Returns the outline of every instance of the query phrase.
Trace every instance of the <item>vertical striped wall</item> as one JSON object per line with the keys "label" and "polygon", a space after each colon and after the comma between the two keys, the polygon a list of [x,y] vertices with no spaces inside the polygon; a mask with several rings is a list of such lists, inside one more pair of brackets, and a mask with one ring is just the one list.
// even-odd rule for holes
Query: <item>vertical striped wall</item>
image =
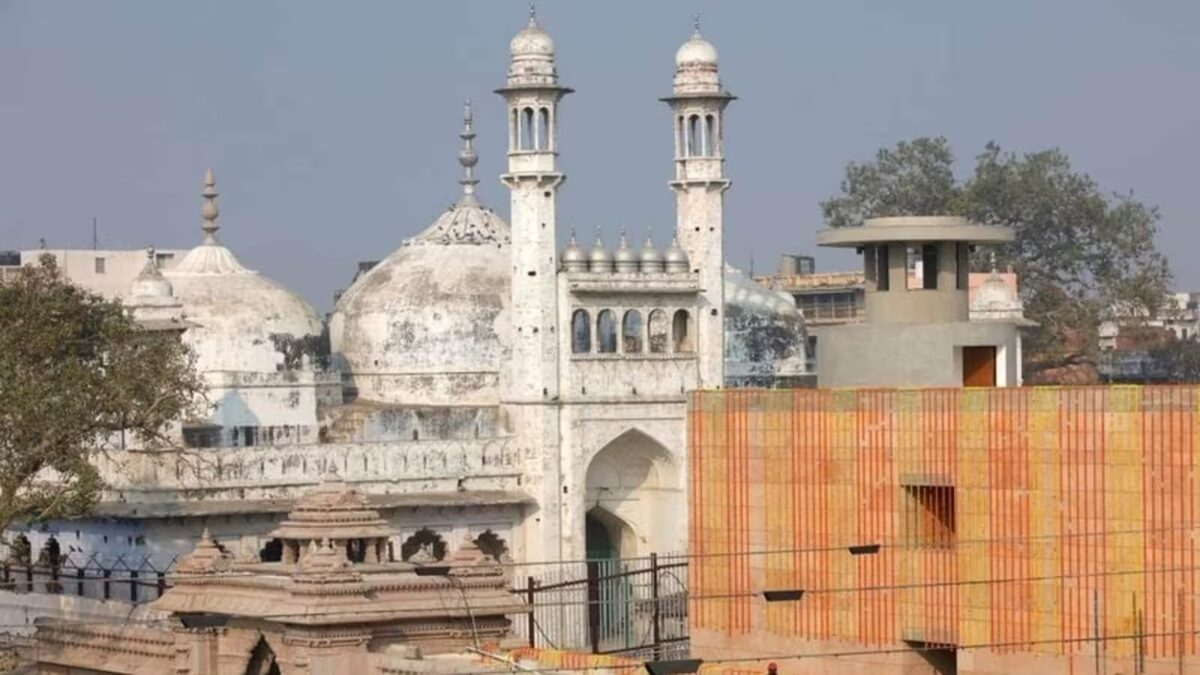
{"label": "vertical striped wall", "polygon": [[[1047,654],[1072,654],[1094,649],[1095,635],[1139,637],[1105,642],[1106,656],[1158,658],[1198,653],[1196,543],[1198,534],[1197,416],[1200,388],[1184,386],[929,390],[795,390],[696,392],[689,410],[691,529],[690,620],[694,626],[734,637],[763,632],[802,639],[884,646],[906,641]],[[766,589],[805,589],[800,602],[766,603],[755,595]],[[879,552],[851,556],[848,546],[880,544]],[[946,513],[954,520],[948,538],[939,534]]]}

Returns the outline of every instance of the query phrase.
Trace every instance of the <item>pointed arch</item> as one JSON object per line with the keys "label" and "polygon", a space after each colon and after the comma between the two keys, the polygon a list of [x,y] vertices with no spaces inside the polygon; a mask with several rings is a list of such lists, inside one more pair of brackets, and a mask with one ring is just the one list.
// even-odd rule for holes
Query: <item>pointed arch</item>
{"label": "pointed arch", "polygon": [[669,338],[669,325],[666,312],[661,309],[655,309],[649,314],[648,323],[648,351],[651,353],[666,353],[668,350]]}
{"label": "pointed arch", "polygon": [[591,324],[591,319],[589,313],[583,309],[578,309],[573,312],[572,319],[572,353],[579,354],[590,353],[592,349]]}
{"label": "pointed arch", "polygon": [[252,651],[244,675],[282,675],[277,662],[275,653],[264,637],[260,635],[259,639]]}
{"label": "pointed arch", "polygon": [[606,309],[599,312],[597,319],[596,339],[599,353],[617,353],[617,320],[613,310]]}
{"label": "pointed arch", "polygon": [[641,313],[635,309],[630,309],[623,315],[622,324],[623,352],[630,354],[637,354],[642,352],[643,346],[643,323]]}
{"label": "pointed arch", "polygon": [[423,526],[401,544],[401,559],[406,562],[415,555],[423,548],[428,547],[429,552],[435,560],[440,561],[444,559],[447,551],[447,546],[442,536],[429,528]]}

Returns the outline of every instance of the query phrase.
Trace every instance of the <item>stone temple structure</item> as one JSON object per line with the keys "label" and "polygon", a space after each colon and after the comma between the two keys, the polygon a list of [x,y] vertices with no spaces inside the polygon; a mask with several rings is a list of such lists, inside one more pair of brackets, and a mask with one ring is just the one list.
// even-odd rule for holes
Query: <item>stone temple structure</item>
{"label": "stone temple structure", "polygon": [[463,119],[460,194],[452,206],[358,278],[340,297],[326,327],[306,301],[242,263],[220,240],[216,182],[210,171],[203,182],[202,242],[169,270],[150,269],[127,300],[135,313],[176,309],[182,332],[210,386],[211,414],[184,425],[182,451],[115,448],[96,458],[111,488],[94,519],[57,523],[25,533],[35,551],[53,536],[64,551],[169,558],[191,550],[204,528],[226,550],[267,560],[291,560],[280,523],[301,495],[333,467],[381,514],[378,559],[406,559],[426,545],[436,558],[447,554],[448,542],[479,539],[519,560],[579,559],[586,554],[630,556],[684,549],[686,528],[685,425],[687,391],[728,386],[793,386],[805,377],[805,326],[794,305],[727,266],[723,255],[726,111],[733,98],[721,83],[716,49],[696,31],[676,53],[673,86],[664,99],[675,153],[661,159],[678,217],[667,246],[624,233],[615,247],[566,237],[556,215],[566,179],[559,162],[569,89],[559,78],[552,37],[532,17],[510,42],[507,76],[498,91],[508,131],[507,171],[499,178],[512,194],[507,219],[478,199],[472,111],[468,103]]}

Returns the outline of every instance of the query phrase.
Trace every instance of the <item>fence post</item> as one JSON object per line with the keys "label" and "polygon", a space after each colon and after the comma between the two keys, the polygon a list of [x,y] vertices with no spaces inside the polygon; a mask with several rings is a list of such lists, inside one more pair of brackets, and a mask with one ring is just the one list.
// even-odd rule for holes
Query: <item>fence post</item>
{"label": "fence post", "polygon": [[136,604],[138,601],[138,572],[135,570],[130,570],[129,582],[130,584],[130,602]]}
{"label": "fence post", "polygon": [[533,576],[527,576],[527,599],[529,610],[527,621],[527,627],[529,644],[530,648],[536,648],[536,619],[534,613],[535,609],[535,581]]}
{"label": "fence post", "polygon": [[652,637],[653,651],[655,660],[662,660],[661,640],[659,570],[657,554],[652,552],[650,556],[651,580],[652,620]]}
{"label": "fence post", "polygon": [[82,598],[85,594],[84,584],[85,576],[85,568],[81,567],[77,569],[76,575],[78,581],[77,582],[77,595]]}
{"label": "fence post", "polygon": [[157,597],[161,598],[165,592],[166,588],[165,573],[160,571],[161,572],[157,572]]}
{"label": "fence post", "polygon": [[600,650],[600,624],[601,616],[599,574],[599,563],[595,560],[590,560],[586,562],[587,576],[588,626],[592,653],[598,654]]}
{"label": "fence post", "polygon": [[105,568],[102,570],[103,582],[103,599],[107,600],[111,599],[111,569]]}

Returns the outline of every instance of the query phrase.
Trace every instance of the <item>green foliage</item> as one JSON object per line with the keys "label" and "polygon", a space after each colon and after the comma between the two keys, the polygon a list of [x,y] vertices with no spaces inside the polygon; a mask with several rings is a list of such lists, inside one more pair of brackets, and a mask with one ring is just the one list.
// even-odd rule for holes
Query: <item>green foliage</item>
{"label": "green foliage", "polygon": [[190,354],[175,335],[140,330],[118,302],[107,301],[62,279],[49,256],[44,256],[41,267],[24,267],[15,277],[0,282],[0,532],[15,520],[35,521],[81,514],[93,505],[103,486],[90,460],[91,453],[133,437],[147,448],[169,442],[167,427],[190,414],[203,393],[203,383],[194,370]]}
{"label": "green foliage", "polygon": [[1149,356],[1156,367],[1165,375],[1168,382],[1179,383],[1200,383],[1200,343],[1193,339],[1184,340],[1169,340],[1159,347],[1151,350]]}
{"label": "green foliage", "polygon": [[954,179],[954,156],[945,138],[921,138],[879,151],[874,162],[848,165],[840,194],[821,203],[827,225],[837,227],[860,225],[866,217],[901,215],[963,215],[981,223],[1013,227],[1016,241],[996,251],[999,263],[1018,272],[1027,317],[1040,324],[1026,340],[1026,367],[1036,382],[1036,372],[1093,358],[1096,347],[1096,335],[1101,316],[1118,305],[1134,314],[1155,315],[1171,281],[1166,260],[1154,244],[1159,212],[1130,195],[1105,195],[1088,175],[1076,171],[1063,151],[1055,149],[1022,155],[1004,151],[991,142],[976,159],[974,174],[964,182]]}

